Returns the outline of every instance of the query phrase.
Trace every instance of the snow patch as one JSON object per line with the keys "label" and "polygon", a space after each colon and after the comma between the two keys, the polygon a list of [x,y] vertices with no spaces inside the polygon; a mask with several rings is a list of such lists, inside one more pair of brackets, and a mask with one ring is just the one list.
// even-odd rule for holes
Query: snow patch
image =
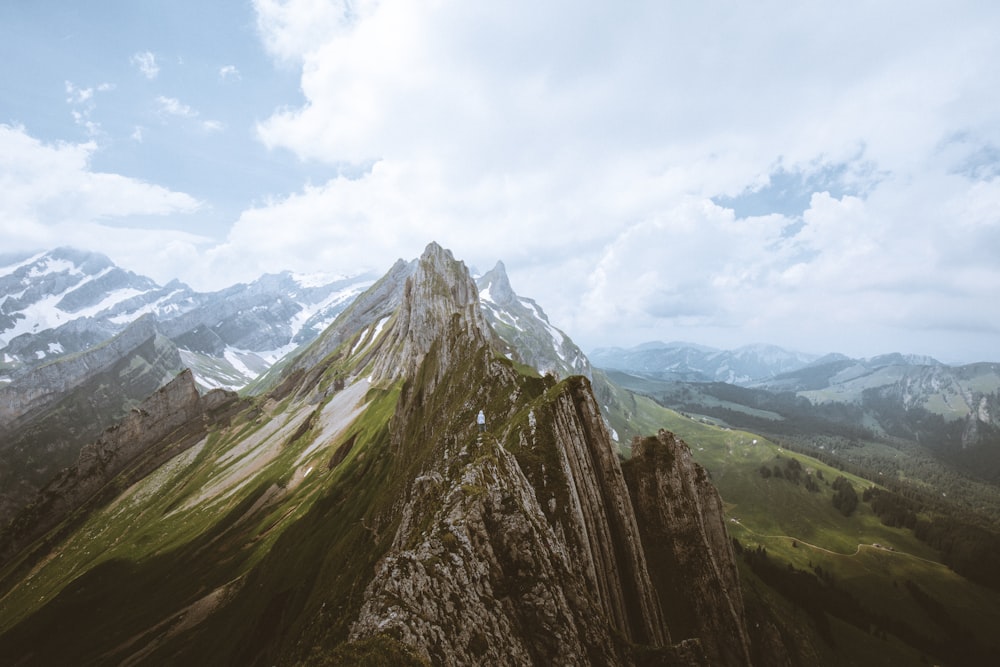
{"label": "snow patch", "polygon": [[18,269],[36,262],[40,260],[47,253],[43,252],[18,262],[6,266],[0,267],[0,276],[9,275],[15,273]]}
{"label": "snow patch", "polygon": [[[110,318],[109,321],[117,325],[126,325],[138,319],[143,315],[151,313],[158,315],[166,315],[178,312],[180,309],[177,304],[172,304],[162,305],[184,290],[175,290],[150,303],[144,305],[134,310],[123,313]],[[143,292],[137,291],[138,294]]]}
{"label": "snow patch", "polygon": [[368,333],[370,328],[366,327],[358,339],[351,351],[349,356],[353,356],[362,346],[366,341]]}
{"label": "snow patch", "polygon": [[374,331],[371,338],[373,342],[378,338],[385,325],[389,319],[389,316],[383,318],[378,322]]}
{"label": "snow patch", "polygon": [[289,275],[293,281],[302,288],[309,288],[322,287],[338,281],[347,279],[348,276],[340,274],[331,274],[323,272],[315,272],[302,274],[293,272]]}
{"label": "snow patch", "polygon": [[83,275],[77,266],[68,260],[52,258],[50,257],[40,266],[33,267],[28,274],[28,278],[37,278],[47,274],[58,273],[68,273],[72,275]]}
{"label": "snow patch", "polygon": [[371,327],[366,327],[355,344],[351,351],[350,356],[352,356],[360,350],[370,345],[376,340],[383,329],[389,318],[388,316],[382,318],[375,326],[373,330]]}
{"label": "snow patch", "polygon": [[[322,300],[316,303],[311,303],[300,301],[296,302],[301,310],[295,315],[290,323],[293,338],[300,332],[309,321],[319,314],[348,302],[372,285],[374,281],[366,280],[332,293]],[[318,329],[322,330],[328,327],[337,316],[333,315],[313,325]],[[303,285],[299,283],[303,287],[311,287],[314,285]],[[319,283],[317,287],[329,283]]]}
{"label": "snow patch", "polygon": [[224,351],[223,356],[237,372],[249,380],[256,378],[258,373],[248,367],[240,356],[241,352],[244,354],[249,354],[249,352],[237,350],[228,346]]}

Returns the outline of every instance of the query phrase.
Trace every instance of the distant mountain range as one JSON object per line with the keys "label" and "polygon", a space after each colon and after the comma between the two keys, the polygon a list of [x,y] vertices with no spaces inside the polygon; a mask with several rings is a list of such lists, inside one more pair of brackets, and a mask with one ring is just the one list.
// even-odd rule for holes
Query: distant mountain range
{"label": "distant mountain range", "polygon": [[354,297],[374,282],[373,275],[345,277],[296,275],[290,272],[264,275],[250,284],[240,284],[215,292],[201,293],[176,280],[162,286],[148,278],[120,268],[104,255],[65,247],[14,261],[0,268],[0,384],[13,381],[38,367],[109,341],[146,314],[155,320],[158,331],[175,345],[185,365],[192,368],[201,387],[237,388],[246,384],[291,350],[314,339]]}
{"label": "distant mountain range", "polygon": [[597,350],[589,358],[596,367],[608,370],[615,383],[655,397],[661,404],[692,414],[707,416],[722,424],[763,433],[812,440],[822,434],[839,434],[854,442],[862,440],[886,442],[895,447],[902,442],[918,444],[922,452],[979,479],[994,483],[1000,481],[1000,363],[983,362],[956,366],[944,364],[930,357],[895,353],[857,360],[836,353],[816,358],[768,346],[750,346],[731,351],[717,350],[687,343],[650,343],[626,350],[616,348]]}
{"label": "distant mountain range", "polygon": [[627,349],[615,347],[594,349],[589,356],[591,361],[596,367],[640,373],[663,380],[694,381],[718,381],[732,384],[745,385],[760,379],[801,368],[816,360],[816,356],[793,352],[774,346],[761,344],[742,347],[735,350],[721,350],[692,343],[676,342],[669,343],[651,342]]}
{"label": "distant mountain range", "polygon": [[908,365],[941,366],[941,362],[927,356],[894,353],[882,355],[865,360],[856,360],[838,353],[832,353],[821,356],[802,353],[767,344],[752,344],[732,350],[723,350],[687,342],[663,342],[653,341],[629,348],[611,347],[594,349],[589,356],[595,367],[639,373],[655,379],[695,382],[723,382],[740,386],[766,385],[778,377],[812,367],[825,367],[831,364],[861,365],[870,368],[892,365]]}

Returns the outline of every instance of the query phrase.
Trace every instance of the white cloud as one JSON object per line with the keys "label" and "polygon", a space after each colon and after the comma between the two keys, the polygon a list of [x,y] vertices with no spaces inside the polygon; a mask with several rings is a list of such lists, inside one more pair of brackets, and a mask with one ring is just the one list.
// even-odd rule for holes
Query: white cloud
{"label": "white cloud", "polygon": [[70,81],[66,81],[64,85],[67,96],[66,101],[69,104],[82,104],[89,101],[93,98],[94,88],[79,88]]}
{"label": "white cloud", "polygon": [[161,112],[170,115],[187,118],[193,118],[199,116],[198,112],[191,107],[181,102],[175,98],[160,95],[155,99]]}
{"label": "white cloud", "polygon": [[227,65],[221,67],[219,71],[219,78],[223,80],[241,80],[241,74],[238,68],[233,65]]}
{"label": "white cloud", "polygon": [[[165,115],[188,119],[196,119],[200,117],[200,113],[197,110],[175,98],[160,95],[155,99],[158,106],[160,113]],[[225,124],[221,121],[210,119],[200,121],[197,125],[204,131],[211,133],[220,132],[225,129]]]}
{"label": "white cloud", "polygon": [[76,124],[86,129],[88,134],[93,137],[101,133],[101,125],[92,119],[92,115],[96,108],[95,92],[107,92],[114,89],[113,83],[102,83],[95,87],[82,88],[69,81],[65,81],[64,86],[66,94],[66,103],[72,107],[70,113]]}
{"label": "white cloud", "polygon": [[[670,338],[689,332],[713,343],[740,344],[740,337],[790,343],[823,351],[842,345],[878,345],[868,325],[884,336],[886,349],[901,348],[918,320],[960,301],[1000,332],[999,309],[982,307],[999,276],[997,169],[982,163],[1000,143],[999,7],[964,4],[914,9],[906,4],[850,2],[830,6],[631,3],[627,8],[574,2],[513,2],[484,6],[446,0],[385,0],[367,3],[256,0],[259,33],[274,58],[302,66],[303,106],[278,110],[258,126],[259,137],[268,147],[289,149],[304,160],[376,166],[355,179],[337,178],[246,211],[213,257],[220,267],[235,256],[271,271],[311,257],[318,268],[348,268],[361,260],[378,268],[398,256],[412,257],[432,238],[454,249],[457,255],[484,267],[503,257],[519,290],[540,300],[555,321],[591,344],[613,341],[627,328],[631,337]],[[849,194],[816,192],[800,221],[777,214],[743,220],[711,200],[759,189],[776,169],[808,175],[842,167]]]}
{"label": "white cloud", "polygon": [[282,60],[300,61],[304,55],[323,45],[332,37],[342,33],[359,20],[370,15],[378,4],[377,0],[279,0],[253,0],[257,16],[257,27],[265,46],[271,54]]}
{"label": "white cloud", "polygon": [[0,189],[5,194],[0,200],[0,231],[3,235],[5,248],[15,250],[76,244],[83,247],[120,246],[127,237],[134,243],[143,233],[159,239],[181,237],[190,240],[196,237],[174,232],[151,232],[142,229],[131,235],[127,229],[105,227],[105,221],[138,216],[192,213],[199,208],[200,203],[189,195],[121,175],[93,171],[89,163],[98,146],[92,141],[78,144],[66,143],[46,144],[31,136],[21,127],[0,124]]}
{"label": "white cloud", "polygon": [[147,79],[152,80],[158,77],[160,69],[157,63],[155,54],[149,51],[135,53],[131,58],[131,62]]}

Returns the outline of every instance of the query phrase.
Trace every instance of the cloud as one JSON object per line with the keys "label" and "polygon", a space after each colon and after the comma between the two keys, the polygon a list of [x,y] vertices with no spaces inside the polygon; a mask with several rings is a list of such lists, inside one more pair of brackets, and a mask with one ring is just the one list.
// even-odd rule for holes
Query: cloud
{"label": "cloud", "polygon": [[114,85],[109,83],[102,83],[95,87],[82,88],[67,80],[64,84],[66,95],[66,103],[72,107],[70,112],[76,124],[86,129],[90,136],[97,136],[101,131],[101,125],[92,119],[92,115],[96,108],[95,92],[107,92],[114,89]]}
{"label": "cloud", "polygon": [[241,79],[241,74],[237,67],[233,65],[227,65],[221,67],[219,71],[219,78],[223,80],[235,80],[237,81]]}
{"label": "cloud", "polygon": [[150,51],[134,53],[129,61],[149,80],[153,80],[157,78],[160,70],[159,66],[156,61],[156,56]]}
{"label": "cloud", "polygon": [[[161,114],[186,119],[196,119],[200,117],[200,113],[189,105],[182,103],[179,99],[160,95],[156,99],[157,105]],[[217,120],[209,119],[198,121],[198,127],[204,131],[211,133],[220,132],[225,129],[225,124]]]}
{"label": "cloud", "polygon": [[333,36],[344,32],[361,19],[370,15],[378,4],[377,0],[254,0],[258,31],[267,50],[278,59],[288,61],[301,61],[306,54],[323,45]]}
{"label": "cloud", "polygon": [[[503,257],[519,290],[541,301],[553,319],[591,344],[622,336],[670,337],[688,332],[725,345],[747,336],[826,351],[847,344],[876,345],[875,329],[891,350],[921,313],[946,308],[946,299],[984,304],[1000,273],[998,240],[996,146],[1000,146],[1000,75],[991,64],[1000,59],[1000,9],[969,4],[912,11],[906,5],[865,3],[773,8],[636,2],[627,10],[594,4],[512,2],[486,7],[451,1],[387,0],[369,3],[256,0],[258,32],[273,58],[301,66],[302,106],[279,109],[256,128],[262,143],[308,160],[359,166],[357,178],[336,178],[245,211],[216,257],[254,256],[255,266],[277,266],[307,256],[339,266],[413,256],[432,238],[483,267]],[[257,244],[279,225],[283,236],[260,251]],[[1000,327],[1000,313],[993,309],[983,317]]]}
{"label": "cloud", "polygon": [[[104,225],[112,219],[127,219],[133,216],[159,216],[192,213],[202,205],[189,195],[117,174],[92,171],[90,163],[98,145],[93,142],[47,144],[29,135],[23,127],[0,124],[0,186],[5,194],[0,200],[0,227],[6,248],[17,250],[75,244],[87,247],[99,247],[103,244],[118,246],[128,234],[119,228],[109,228]],[[158,237],[194,237],[171,232],[151,234]]]}
{"label": "cloud", "polygon": [[178,99],[161,95],[155,98],[161,112],[169,115],[187,118],[192,118],[196,117],[200,114],[189,106],[179,101]]}

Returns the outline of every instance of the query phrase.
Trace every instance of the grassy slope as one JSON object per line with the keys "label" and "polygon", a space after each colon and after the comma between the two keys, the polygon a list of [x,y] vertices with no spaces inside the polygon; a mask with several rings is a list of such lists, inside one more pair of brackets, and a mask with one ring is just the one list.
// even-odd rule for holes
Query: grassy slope
{"label": "grassy slope", "polygon": [[[763,437],[748,432],[728,429],[690,419],[651,400],[613,386],[598,389],[607,419],[620,436],[623,452],[627,457],[631,436],[667,428],[688,443],[696,460],[708,470],[725,503],[731,535],[749,548],[764,547],[771,558],[808,572],[820,568],[873,612],[904,622],[917,631],[944,640],[945,634],[915,602],[903,583],[910,579],[943,604],[952,618],[987,645],[1000,646],[995,635],[995,619],[1000,617],[1000,596],[955,574],[939,562],[938,554],[915,538],[910,530],[885,527],[862,501],[851,517],[845,517],[833,506],[831,482],[840,474],[849,479],[859,495],[871,482],[835,469],[805,455],[789,452]],[[915,651],[891,636],[877,640],[847,624],[834,620],[831,626],[840,660],[848,657],[860,664],[883,664],[887,656],[894,656],[902,664],[911,662]],[[790,459],[798,460],[805,472],[811,473],[821,490],[809,492],[804,485],[776,477],[764,478],[759,472],[760,466],[786,466]],[[756,580],[755,591],[765,585],[745,570],[744,581]],[[802,614],[784,613],[786,621],[795,625]],[[769,589],[762,595],[771,606],[777,593]],[[830,646],[820,648],[829,655]]]}
{"label": "grassy slope", "polygon": [[[399,499],[435,445],[453,440],[452,430],[473,436],[475,412],[483,406],[492,417],[512,410],[510,389],[489,384],[470,396],[467,382],[435,395],[436,405],[423,405],[425,380],[420,376],[411,383],[369,389],[366,409],[333,439],[306,455],[322,429],[318,416],[338,391],[316,403],[285,397],[277,403],[263,397],[230,424],[129,489],[113,503],[97,511],[45,561],[0,600],[0,656],[28,656],[42,664],[87,664],[116,662],[142,649],[144,661],[212,664],[268,664],[301,660],[311,664],[313,648],[324,647],[318,657],[342,644],[360,606],[366,582],[394,534]],[[402,441],[418,446],[403,457],[394,452],[390,429],[399,427],[401,395],[408,396],[411,417]],[[231,472],[257,457],[271,460],[239,484],[208,492]],[[322,396],[347,369],[334,353],[311,396]],[[482,357],[462,358],[457,377],[483,377]],[[521,375],[516,393],[540,394],[548,383],[536,377]],[[215,603],[226,604],[225,614],[210,615],[199,625],[185,626],[184,620]],[[461,415],[457,424],[440,420],[442,414]],[[60,642],[45,640],[58,629]],[[505,358],[490,363],[513,367]]]}
{"label": "grassy slope", "polygon": [[[385,447],[385,427],[398,399],[399,387],[370,390],[367,411],[335,440],[302,459],[316,435],[308,424],[311,413],[323,406],[289,406],[289,400],[268,408],[284,427],[267,430],[257,407],[246,412],[228,428],[209,435],[203,443],[181,455],[132,488],[116,502],[94,513],[51,557],[37,566],[28,578],[0,599],[0,647],[7,651],[37,650],[39,659],[55,663],[65,660],[84,664],[146,632],[167,614],[180,612],[213,591],[230,591],[229,584],[239,584],[279,542],[287,529],[314,515],[318,499],[330,502],[343,477],[356,478],[369,449]],[[240,463],[246,456],[233,450],[254,434],[263,436],[254,451],[271,450],[272,460],[241,483],[210,499],[197,500],[198,494]],[[356,442],[347,455],[331,472],[325,468],[332,453],[352,435]],[[343,537],[358,544],[366,531],[358,527],[345,527]],[[42,638],[56,628],[64,629],[60,642],[47,642]],[[354,507],[354,523],[363,507]],[[152,632],[154,639],[165,627]]]}

